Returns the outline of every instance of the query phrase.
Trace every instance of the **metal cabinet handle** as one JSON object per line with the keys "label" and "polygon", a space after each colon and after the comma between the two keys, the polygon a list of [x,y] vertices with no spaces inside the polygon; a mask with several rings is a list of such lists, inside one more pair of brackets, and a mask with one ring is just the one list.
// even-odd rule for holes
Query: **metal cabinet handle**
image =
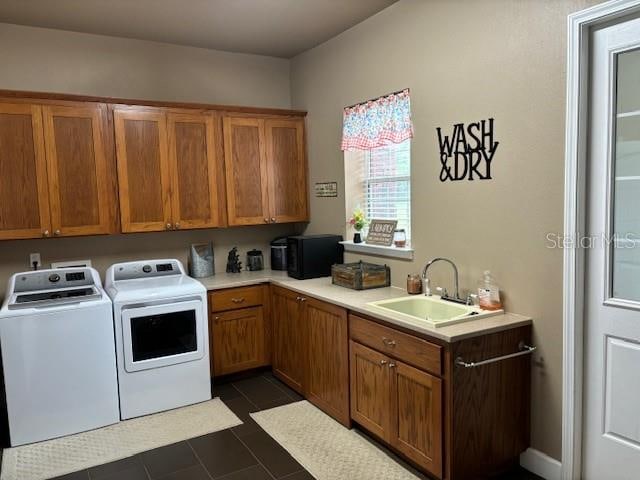
{"label": "metal cabinet handle", "polygon": [[396,345],[396,341],[384,337],[383,336],[382,341],[386,346],[393,347]]}
{"label": "metal cabinet handle", "polygon": [[264,218],[264,222],[267,223],[269,223],[269,219],[268,218]]}
{"label": "metal cabinet handle", "polygon": [[390,368],[395,368],[396,366],[396,364],[394,363],[389,363],[389,368],[392,369]]}
{"label": "metal cabinet handle", "polygon": [[271,217],[271,223],[276,223],[276,219],[275,217]]}
{"label": "metal cabinet handle", "polygon": [[61,235],[61,231],[59,230],[55,230],[54,233],[55,236],[59,236]]}
{"label": "metal cabinet handle", "polygon": [[180,227],[180,223],[175,223],[175,229],[179,229]]}
{"label": "metal cabinet handle", "polygon": [[303,302],[305,302],[307,299],[305,297],[301,297],[300,301]]}
{"label": "metal cabinet handle", "polygon": [[49,237],[50,235],[50,234],[49,230],[45,230],[43,233],[44,238],[45,237]]}
{"label": "metal cabinet handle", "polygon": [[171,223],[167,223],[166,225],[166,229],[169,230],[173,229],[172,228],[172,224]]}
{"label": "metal cabinet handle", "polygon": [[387,360],[380,360],[380,365],[384,366],[385,365],[388,363]]}
{"label": "metal cabinet handle", "polygon": [[245,298],[241,297],[239,298],[232,298],[231,300],[232,302],[237,304],[242,303],[245,301]]}
{"label": "metal cabinet handle", "polygon": [[220,322],[218,321],[222,318],[219,316],[215,316],[213,319],[215,323]]}
{"label": "metal cabinet handle", "polygon": [[514,353],[491,358],[484,360],[476,362],[468,362],[464,361],[462,357],[457,357],[455,361],[456,366],[467,368],[474,368],[508,359],[530,354],[538,348],[534,346],[525,345],[524,341],[520,341],[518,345],[518,350],[520,351]]}

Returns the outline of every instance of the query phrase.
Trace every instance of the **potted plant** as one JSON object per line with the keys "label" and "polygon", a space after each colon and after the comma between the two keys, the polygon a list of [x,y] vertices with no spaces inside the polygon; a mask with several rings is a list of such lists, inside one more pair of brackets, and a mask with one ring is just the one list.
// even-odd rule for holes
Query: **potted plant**
{"label": "potted plant", "polygon": [[368,221],[365,216],[364,211],[358,206],[353,212],[352,216],[349,220],[349,224],[353,227],[355,231],[353,241],[355,243],[362,243],[361,230],[367,225]]}

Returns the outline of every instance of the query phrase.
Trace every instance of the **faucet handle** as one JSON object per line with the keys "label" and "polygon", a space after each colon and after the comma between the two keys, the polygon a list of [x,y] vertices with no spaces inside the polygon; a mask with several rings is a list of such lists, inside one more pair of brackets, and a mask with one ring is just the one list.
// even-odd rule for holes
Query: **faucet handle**
{"label": "faucet handle", "polygon": [[440,287],[436,287],[436,290],[439,294],[441,298],[444,298],[448,296],[448,292],[447,292],[446,288]]}

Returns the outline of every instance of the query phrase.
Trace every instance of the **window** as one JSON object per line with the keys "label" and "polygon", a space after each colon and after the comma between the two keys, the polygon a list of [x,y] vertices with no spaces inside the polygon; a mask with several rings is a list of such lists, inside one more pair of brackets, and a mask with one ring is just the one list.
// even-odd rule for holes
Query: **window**
{"label": "window", "polygon": [[410,139],[397,144],[391,144],[367,150],[345,151],[345,170],[347,201],[347,219],[356,207],[360,206],[368,219],[389,219],[398,221],[397,228],[406,230],[408,244],[410,243],[411,231],[410,158]]}

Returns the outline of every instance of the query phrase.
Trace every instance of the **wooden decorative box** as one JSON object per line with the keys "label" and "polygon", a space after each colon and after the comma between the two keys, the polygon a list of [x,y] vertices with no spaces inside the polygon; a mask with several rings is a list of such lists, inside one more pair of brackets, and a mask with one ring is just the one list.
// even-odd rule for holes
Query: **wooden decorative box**
{"label": "wooden decorative box", "polygon": [[361,290],[385,287],[390,286],[391,279],[390,274],[390,268],[386,265],[380,265],[368,263],[360,261],[355,263],[337,264],[332,266],[332,283],[344,287],[356,290]]}

